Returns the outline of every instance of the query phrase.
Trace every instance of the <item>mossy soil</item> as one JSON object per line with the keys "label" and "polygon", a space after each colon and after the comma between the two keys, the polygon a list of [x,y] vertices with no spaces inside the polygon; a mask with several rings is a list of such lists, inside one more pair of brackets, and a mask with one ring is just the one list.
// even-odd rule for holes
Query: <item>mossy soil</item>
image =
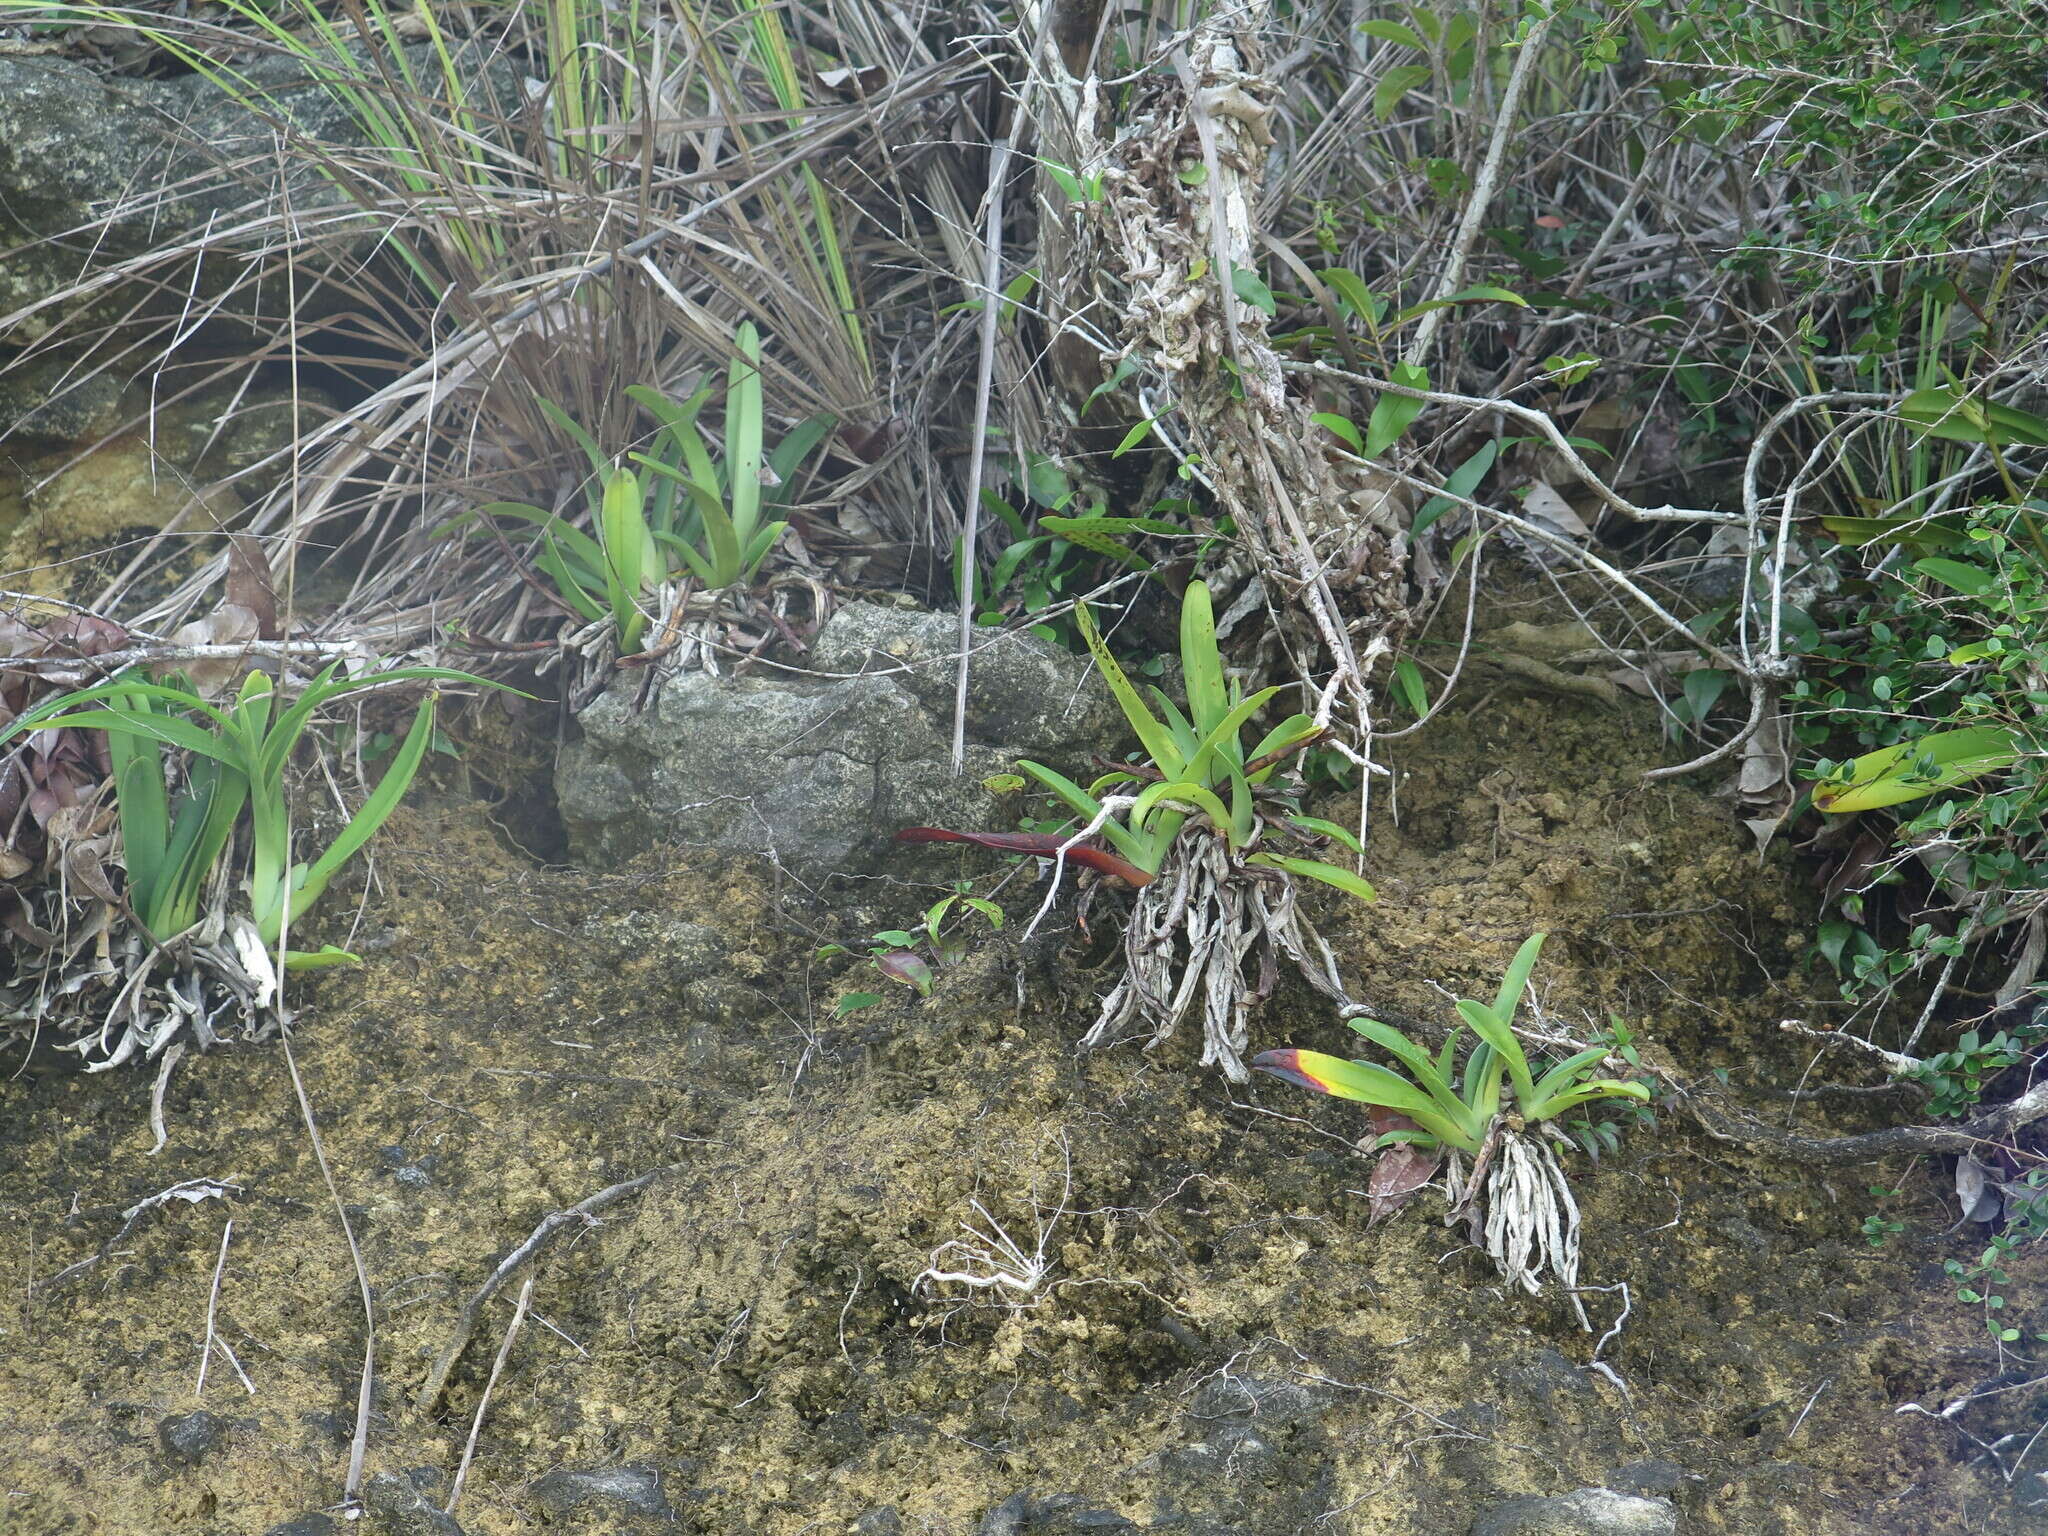
{"label": "mossy soil", "polygon": [[[1016,942],[1022,914],[936,985],[835,1021],[834,999],[873,980],[814,951],[759,869],[666,849],[615,875],[543,866],[517,849],[479,801],[448,791],[393,821],[352,941],[368,962],[307,989],[295,1054],[375,1294],[377,1374],[368,1463],[443,1501],[519,1285],[491,1302],[440,1403],[413,1401],[466,1298],[542,1219],[626,1178],[669,1170],[545,1250],[456,1514],[464,1531],[750,1532],[1103,1530],[1457,1536],[1496,1501],[1603,1482],[1672,1497],[1688,1532],[1831,1536],[2040,1530],[2028,1491],[1969,1458],[1970,1440],[2029,1430],[2024,1392],[1946,1422],[1923,1414],[2005,1366],[1939,1269],[1982,1238],[1947,1233],[1937,1168],[1801,1169],[1705,1138],[1679,1109],[1574,1174],[1586,1216],[1587,1335],[1559,1296],[1507,1292],[1430,1195],[1372,1227],[1357,1114],[1269,1080],[1238,1088],[1194,1069],[1192,1042],[1074,1057],[1097,983],[1061,938]],[[278,1047],[188,1058],[166,1092],[167,1146],[152,1156],[147,1073],[84,1077],[34,1063],[0,1085],[0,1527],[19,1533],[259,1533],[340,1500],[365,1340],[354,1271]],[[1809,1007],[1800,954],[1810,898],[1789,853],[1759,854],[1723,805],[1688,787],[1641,785],[1661,746],[1645,713],[1501,688],[1401,748],[1375,802],[1377,906],[1323,910],[1354,990],[1394,1022],[1429,1029],[1457,995],[1489,992],[1526,933],[1550,930],[1538,987],[1549,1016],[1580,1034],[1617,1013],[1687,1082],[1796,1082],[1809,1062],[1776,1023]],[[918,1278],[974,1266],[959,1247],[995,1223],[1044,1269],[1031,1292]],[[1259,1022],[1260,1044],[1342,1049],[1346,1035],[1312,998],[1283,989]],[[141,1199],[201,1177],[229,1185],[224,1197],[164,1204],[80,1273]],[[909,920],[929,897],[884,883],[841,926]],[[203,1407],[222,1421],[196,1463],[165,1445],[162,1424]],[[623,1466],[651,1474],[626,1501],[550,1472]],[[1876,1184],[1907,1232],[1873,1248],[1860,1231]],[[255,1391],[218,1354],[196,1392],[209,1309]],[[2013,1263],[2016,1303],[2040,1268]],[[418,1512],[372,1528],[432,1530]]]}

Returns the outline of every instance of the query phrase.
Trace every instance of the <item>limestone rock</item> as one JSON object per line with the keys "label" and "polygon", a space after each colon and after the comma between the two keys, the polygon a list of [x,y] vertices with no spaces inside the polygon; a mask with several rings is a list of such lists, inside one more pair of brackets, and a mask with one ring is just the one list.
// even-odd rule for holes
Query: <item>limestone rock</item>
{"label": "limestone rock", "polygon": [[1470,1536],[1675,1536],[1678,1529],[1676,1510],[1669,1502],[1599,1487],[1578,1489],[1559,1497],[1527,1497],[1510,1500],[1481,1515],[1470,1527]]}
{"label": "limestone rock", "polygon": [[635,708],[638,678],[605,694],[580,716],[584,740],[564,747],[556,787],[576,856],[599,866],[616,864],[647,848],[680,844],[767,855],[802,878],[875,871],[892,859],[896,830],[919,824],[1001,829],[1015,824],[1017,803],[1000,804],[981,781],[1028,755],[1083,772],[1089,750],[1109,750],[1119,742],[1114,705],[1086,662],[1026,637],[1007,638],[977,653],[970,696],[966,770],[954,775],[950,742],[952,622],[943,615],[850,603],[832,617],[812,653],[816,675],[719,678],[696,672],[668,678],[644,708]]}

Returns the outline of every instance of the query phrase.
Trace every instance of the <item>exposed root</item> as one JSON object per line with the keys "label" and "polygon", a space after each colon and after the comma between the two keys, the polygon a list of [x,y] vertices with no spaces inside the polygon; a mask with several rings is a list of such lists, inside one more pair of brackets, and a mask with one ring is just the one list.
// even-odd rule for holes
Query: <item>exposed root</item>
{"label": "exposed root", "polygon": [[1169,1040],[1198,994],[1203,999],[1203,1066],[1219,1065],[1231,1082],[1247,1082],[1248,1019],[1251,1008],[1270,994],[1278,980],[1278,959],[1284,955],[1312,987],[1342,1007],[1354,1006],[1342,985],[1331,949],[1299,907],[1294,881],[1281,872],[1238,863],[1218,837],[1192,830],[1174,843],[1155,880],[1139,892],[1125,931],[1123,977],[1104,999],[1099,1017],[1080,1044],[1088,1050],[1126,1038],[1133,1024],[1151,1025],[1150,1050]]}
{"label": "exposed root", "polygon": [[1583,1328],[1592,1329],[1578,1297],[1582,1218],[1553,1142],[1497,1122],[1467,1177],[1456,1154],[1451,1158],[1447,1181],[1451,1201],[1447,1224],[1465,1221],[1473,1241],[1485,1250],[1504,1279],[1533,1295],[1540,1294],[1545,1273],[1554,1278],[1569,1298]]}
{"label": "exposed root", "polygon": [[[216,904],[196,927],[159,946],[109,903],[94,899],[81,914],[75,909],[54,912],[50,929],[35,923],[23,892],[23,908],[9,925],[4,946],[12,974],[0,990],[0,1041],[34,1039],[48,1032],[56,1037],[53,1048],[78,1054],[87,1072],[107,1071],[136,1058],[157,1060],[179,1039],[188,1038],[204,1051],[227,1041],[271,1039],[286,1021],[274,962],[248,917],[224,914]],[[64,905],[52,890],[43,905]]]}
{"label": "exposed root", "polygon": [[833,609],[832,597],[821,577],[806,573],[777,578],[758,594],[741,588],[707,594],[685,581],[662,587],[645,649],[624,657],[617,652],[615,627],[609,615],[561,633],[554,652],[537,669],[543,674],[561,666],[573,713],[601,694],[618,674],[637,671],[652,682],[680,671],[700,670],[718,677],[781,644],[800,652]]}

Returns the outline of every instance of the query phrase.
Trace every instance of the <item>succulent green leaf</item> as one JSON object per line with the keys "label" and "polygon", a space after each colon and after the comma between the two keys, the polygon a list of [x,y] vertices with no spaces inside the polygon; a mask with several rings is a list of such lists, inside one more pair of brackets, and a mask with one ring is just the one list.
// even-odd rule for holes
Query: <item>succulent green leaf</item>
{"label": "succulent green leaf", "polygon": [[1246,862],[1280,869],[1298,877],[1311,879],[1333,887],[1366,902],[1377,901],[1376,892],[1369,882],[1349,870],[1317,860],[1263,853],[1255,853]]}

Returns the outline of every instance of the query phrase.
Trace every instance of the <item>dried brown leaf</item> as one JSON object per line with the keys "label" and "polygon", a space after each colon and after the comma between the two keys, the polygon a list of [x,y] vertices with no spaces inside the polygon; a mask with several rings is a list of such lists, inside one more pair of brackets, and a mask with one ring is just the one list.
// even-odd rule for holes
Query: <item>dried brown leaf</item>
{"label": "dried brown leaf", "polygon": [[[1424,1151],[1410,1144],[1395,1144],[1380,1151],[1368,1183],[1369,1208],[1368,1225],[1374,1225],[1397,1212],[1428,1184],[1443,1160],[1439,1151]],[[1375,1137],[1394,1130],[1419,1130],[1416,1123],[1404,1115],[1374,1108],[1368,1117]]]}

